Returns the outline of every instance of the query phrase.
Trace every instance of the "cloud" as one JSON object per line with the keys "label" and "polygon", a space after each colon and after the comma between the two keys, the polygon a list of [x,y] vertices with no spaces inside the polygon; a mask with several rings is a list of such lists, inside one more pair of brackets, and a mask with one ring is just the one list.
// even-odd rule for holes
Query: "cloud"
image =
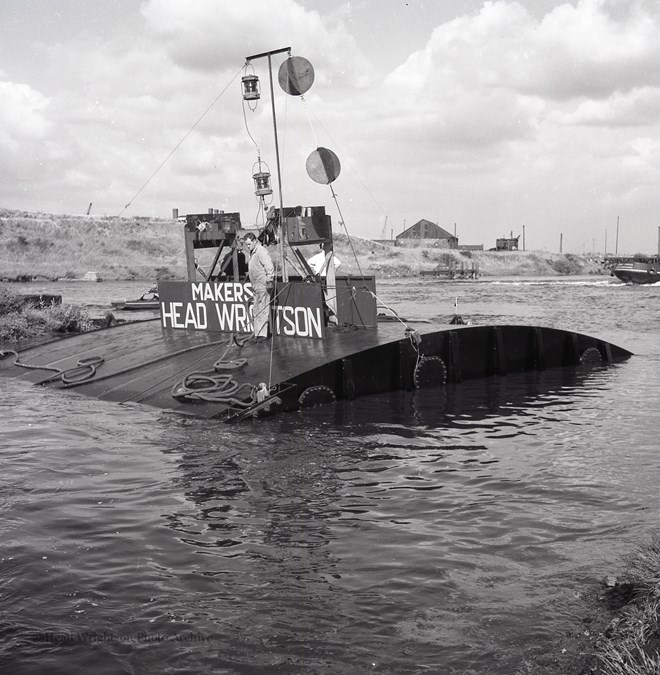
{"label": "cloud", "polygon": [[37,140],[43,138],[47,133],[50,125],[47,116],[48,98],[25,83],[0,82],[0,136],[9,148],[16,148],[21,141]]}
{"label": "cloud", "polygon": [[322,77],[335,79],[357,84],[364,83],[371,69],[346,27],[340,14],[321,17],[318,11],[309,11],[293,0],[252,0],[248,2],[236,2],[232,0],[197,0],[193,3],[183,3],[178,0],[149,0],[141,9],[151,31],[162,39],[172,60],[187,69],[214,72],[228,64],[242,64],[246,56],[291,46],[293,55],[304,56],[318,66]]}
{"label": "cloud", "polygon": [[580,103],[576,109],[560,117],[561,122],[565,124],[588,126],[624,127],[645,126],[656,126],[660,118],[660,88],[643,87],[624,93],[615,93],[605,100],[587,100]]}
{"label": "cloud", "polygon": [[[366,6],[359,3],[313,3],[319,10],[309,10],[301,0],[250,0],[241,4],[224,0],[146,0],[129,31],[113,30],[103,39],[81,24],[62,38],[29,45],[40,75],[19,85],[0,72],[0,150],[3,154],[0,197],[9,206],[76,211],[93,201],[97,208],[117,213],[164,161],[162,167],[132,205],[130,214],[155,210],[165,216],[173,206],[192,212],[212,206],[243,212],[248,223],[256,210],[251,175],[257,152],[245,128],[239,82],[246,55],[287,46],[313,63],[317,79],[303,101],[276,93],[286,203],[327,203],[325,188],[309,181],[304,170],[306,156],[319,144],[336,151],[344,168],[336,186],[348,221],[358,222],[357,235],[380,232],[385,211],[392,223],[424,217],[462,223],[464,240],[479,243],[484,222],[498,222],[508,231],[518,220],[563,223],[579,214],[584,223],[612,210],[619,197],[642,212],[657,213],[660,151],[660,51],[660,4],[650,0],[577,0],[534,14],[531,3],[492,0],[467,13],[425,28],[425,42],[407,42],[410,26],[400,20],[396,34],[356,42],[353,36],[371,32]],[[256,111],[246,113],[247,125],[272,173],[276,172],[269,98],[265,94]],[[387,73],[383,53],[390,39],[407,45],[407,56]],[[253,64],[267,90],[264,59]],[[274,58],[274,70],[285,56]]]}
{"label": "cloud", "polygon": [[622,0],[611,5],[603,0],[580,0],[577,5],[563,4],[537,20],[518,2],[486,2],[477,14],[459,17],[436,28],[424,50],[415,53],[388,78],[391,85],[413,90],[428,100],[445,99],[463,90],[505,89],[512,92],[557,100],[585,97],[605,98],[614,92],[647,86],[660,86],[660,4]]}

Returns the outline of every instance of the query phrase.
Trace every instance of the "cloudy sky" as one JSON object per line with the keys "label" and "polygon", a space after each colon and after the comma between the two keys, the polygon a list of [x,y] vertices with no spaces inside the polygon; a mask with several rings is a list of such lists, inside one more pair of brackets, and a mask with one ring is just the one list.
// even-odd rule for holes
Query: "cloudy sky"
{"label": "cloudy sky", "polygon": [[[460,243],[494,246],[496,237],[525,232],[526,248],[558,251],[561,234],[565,252],[614,251],[619,217],[618,252],[657,251],[660,207],[660,3],[656,0],[489,0],[143,0],[2,0],[0,7],[0,207],[71,214],[84,213],[92,201],[92,214],[169,216],[175,206],[182,213],[206,212],[208,207],[240,212],[245,226],[258,221],[251,174],[259,152],[275,178],[276,170],[266,59],[251,64],[261,80],[262,97],[254,111],[243,105],[240,89],[246,56],[285,47],[314,64],[315,82],[303,98],[286,95],[276,83],[283,56],[272,57],[285,205],[326,205],[338,230],[341,214],[350,234],[374,238],[397,233],[424,217],[459,235]],[[332,149],[341,160],[342,172],[333,185],[339,209],[328,187],[311,181],[305,171],[306,158],[318,145]]]}

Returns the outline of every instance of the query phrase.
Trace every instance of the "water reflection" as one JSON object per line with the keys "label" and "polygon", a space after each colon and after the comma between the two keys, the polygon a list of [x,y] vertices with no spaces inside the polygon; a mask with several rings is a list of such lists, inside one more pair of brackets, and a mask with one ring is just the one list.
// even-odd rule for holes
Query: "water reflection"
{"label": "water reflection", "polygon": [[585,397],[597,397],[600,391],[611,389],[610,367],[597,365],[510,374],[504,377],[499,376],[407,392],[393,392],[365,397],[310,409],[281,422],[282,427],[292,434],[301,423],[316,426],[331,424],[349,429],[354,434],[371,433],[373,425],[380,425],[384,428],[396,428],[397,434],[411,438],[417,437],[420,427],[439,429],[463,428],[467,424],[474,425],[496,417],[500,426],[507,427],[507,418],[516,415],[540,417],[543,409],[557,406],[580,407]]}

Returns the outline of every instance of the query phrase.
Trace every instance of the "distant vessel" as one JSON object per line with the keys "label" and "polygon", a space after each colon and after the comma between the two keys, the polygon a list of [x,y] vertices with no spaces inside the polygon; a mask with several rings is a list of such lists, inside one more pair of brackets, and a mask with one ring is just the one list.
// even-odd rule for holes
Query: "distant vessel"
{"label": "distant vessel", "polygon": [[156,310],[160,309],[160,303],[157,291],[151,290],[146,292],[139,298],[135,300],[120,300],[112,301],[111,304],[114,309],[121,310]]}
{"label": "distant vessel", "polygon": [[612,275],[627,283],[640,284],[652,284],[660,281],[660,226],[658,229],[658,251],[656,256],[649,256],[638,254],[628,260],[620,260],[612,270]]}
{"label": "distant vessel", "polygon": [[640,284],[652,284],[660,281],[660,257],[651,258],[641,257],[637,257],[630,262],[624,262],[620,263],[612,270],[612,274],[622,281],[627,283]]}
{"label": "distant vessel", "polygon": [[102,281],[102,280],[95,271],[87,271],[82,277],[76,278],[62,277],[57,280],[60,281],[79,281],[94,282],[98,282]]}

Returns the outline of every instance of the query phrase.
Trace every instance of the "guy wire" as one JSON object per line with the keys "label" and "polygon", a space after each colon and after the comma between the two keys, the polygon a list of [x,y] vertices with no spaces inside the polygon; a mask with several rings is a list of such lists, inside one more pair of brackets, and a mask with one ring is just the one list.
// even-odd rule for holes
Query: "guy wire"
{"label": "guy wire", "polygon": [[124,212],[151,181],[170,158],[178,149],[202,120],[214,106],[217,102],[224,94],[240,73],[242,69],[237,72],[196,121],[170,152],[162,161],[156,169],[129,201],[120,212],[117,217],[120,217]]}

